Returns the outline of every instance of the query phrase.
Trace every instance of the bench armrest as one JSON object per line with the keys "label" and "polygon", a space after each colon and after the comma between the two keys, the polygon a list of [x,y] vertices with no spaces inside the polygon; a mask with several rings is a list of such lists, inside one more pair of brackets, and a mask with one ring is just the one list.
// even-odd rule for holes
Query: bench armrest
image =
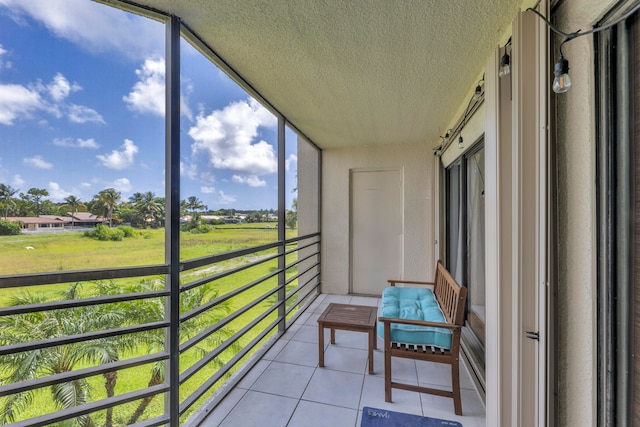
{"label": "bench armrest", "polygon": [[436,286],[434,282],[417,281],[399,280],[391,279],[387,281],[390,283],[390,286],[395,286],[396,283],[409,284],[428,285]]}
{"label": "bench armrest", "polygon": [[387,323],[403,324],[429,327],[444,328],[454,330],[462,328],[462,325],[459,325],[447,323],[434,322],[417,320],[405,319],[395,318],[379,317],[378,319],[380,322]]}

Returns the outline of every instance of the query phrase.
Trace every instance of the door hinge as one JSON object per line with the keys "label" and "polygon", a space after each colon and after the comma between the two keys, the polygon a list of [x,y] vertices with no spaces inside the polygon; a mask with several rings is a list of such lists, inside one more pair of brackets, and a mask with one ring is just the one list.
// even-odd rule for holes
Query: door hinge
{"label": "door hinge", "polygon": [[526,331],[526,337],[534,340],[539,341],[539,332],[535,331]]}

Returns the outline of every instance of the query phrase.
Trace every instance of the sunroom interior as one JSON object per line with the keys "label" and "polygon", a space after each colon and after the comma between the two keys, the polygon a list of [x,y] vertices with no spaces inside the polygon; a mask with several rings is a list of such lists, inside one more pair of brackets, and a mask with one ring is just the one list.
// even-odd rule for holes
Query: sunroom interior
{"label": "sunroom interior", "polygon": [[[411,408],[392,403],[384,408],[429,416],[428,406],[445,406],[432,414],[468,425],[554,425],[570,419],[590,422],[621,409],[596,405],[603,381],[598,375],[596,285],[572,298],[581,283],[596,282],[594,159],[586,149],[595,146],[593,38],[579,37],[562,51],[582,67],[573,73],[573,93],[563,100],[551,91],[556,47],[564,38],[552,35],[550,17],[572,32],[637,12],[637,1],[581,1],[577,10],[565,1],[506,0],[442,2],[278,1],[97,0],[97,6],[139,17],[162,27],[165,104],[162,112],[164,128],[148,128],[162,140],[165,213],[162,260],[106,265],[98,269],[42,270],[0,275],[2,291],[85,284],[95,294],[0,307],[0,318],[19,319],[40,313],[80,313],[93,306],[117,312],[124,303],[132,315],[119,323],[96,324],[50,336],[2,342],[0,356],[13,361],[101,342],[111,357],[62,371],[38,373],[23,381],[2,381],[3,419],[16,425],[45,425],[67,421],[146,425],[226,425],[235,425],[242,419],[232,409],[243,397],[233,391],[262,374],[296,333],[309,348],[317,344],[316,319],[329,302],[376,305],[388,279],[432,280],[438,259],[469,292],[463,334],[463,378],[469,414],[457,418],[447,402],[423,400]],[[264,188],[277,210],[266,243],[216,246],[205,256],[191,257],[198,240],[181,232],[184,183],[190,176],[183,159],[189,154],[209,159],[209,175],[233,160],[217,155],[204,130],[216,116],[189,118],[183,98],[188,74],[223,75],[234,89],[246,93],[245,119],[272,126],[259,144],[248,145],[241,157],[261,159],[270,144],[277,184]],[[117,373],[120,385],[94,397],[42,413],[17,410],[50,388],[105,377]],[[338,412],[349,409],[347,425],[359,425],[366,397],[380,393],[373,401],[383,406],[384,389],[372,390],[380,382],[366,379],[364,362],[361,398],[354,409],[331,405]],[[295,411],[297,405],[311,412],[302,392],[281,425],[315,425]],[[360,335],[347,335],[356,345],[336,346],[335,360],[348,364],[360,345]],[[588,195],[575,204],[590,213],[572,220],[571,188]],[[124,386],[128,375],[151,372],[151,380],[136,389]],[[589,124],[580,142],[555,151],[555,142],[575,139],[586,116]],[[317,369],[317,352],[290,366]],[[573,158],[575,166],[557,167],[559,159]],[[112,350],[136,341],[140,350]],[[288,226],[287,217],[295,209],[297,226]],[[415,372],[415,382],[429,381],[425,373]],[[438,378],[442,373],[431,365],[424,369]],[[298,166],[294,174],[286,173],[293,158]],[[590,238],[588,245],[579,239],[581,228]],[[376,354],[377,374],[381,368],[379,350]],[[211,125],[215,133],[229,130]]]}

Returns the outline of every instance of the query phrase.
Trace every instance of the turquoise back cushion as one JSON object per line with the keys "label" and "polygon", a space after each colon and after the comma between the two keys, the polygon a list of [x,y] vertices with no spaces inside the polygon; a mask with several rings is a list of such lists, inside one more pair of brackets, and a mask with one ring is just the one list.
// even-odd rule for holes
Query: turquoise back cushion
{"label": "turquoise back cushion", "polygon": [[[381,304],[378,313],[379,317],[398,318],[402,319],[421,320],[442,323],[446,322],[442,312],[431,289],[423,288],[388,287],[383,291]],[[391,340],[395,342],[411,344],[429,345],[451,350],[451,343],[452,335],[451,330],[443,328],[399,324],[391,323]],[[379,337],[384,338],[384,330],[383,323],[379,322],[377,329]]]}

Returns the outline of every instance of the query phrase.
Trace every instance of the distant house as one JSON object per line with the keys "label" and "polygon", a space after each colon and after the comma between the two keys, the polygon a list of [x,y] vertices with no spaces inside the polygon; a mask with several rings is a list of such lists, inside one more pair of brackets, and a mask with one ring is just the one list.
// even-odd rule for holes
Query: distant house
{"label": "distant house", "polygon": [[22,222],[22,229],[26,231],[60,231],[64,229],[65,224],[65,220],[60,217],[52,216],[41,216],[37,217],[7,217],[6,220],[13,222]]}
{"label": "distant house", "polygon": [[107,219],[102,216],[97,216],[89,212],[67,212],[67,216],[68,215],[73,226],[78,227],[90,228],[94,227],[99,224],[107,223]]}
{"label": "distant house", "polygon": [[23,230],[31,232],[52,232],[63,231],[66,227],[91,228],[98,224],[106,222],[105,218],[101,216],[96,216],[88,212],[84,212],[74,213],[68,212],[67,216],[45,215],[41,215],[37,217],[7,217],[6,220],[14,222],[21,222]]}

